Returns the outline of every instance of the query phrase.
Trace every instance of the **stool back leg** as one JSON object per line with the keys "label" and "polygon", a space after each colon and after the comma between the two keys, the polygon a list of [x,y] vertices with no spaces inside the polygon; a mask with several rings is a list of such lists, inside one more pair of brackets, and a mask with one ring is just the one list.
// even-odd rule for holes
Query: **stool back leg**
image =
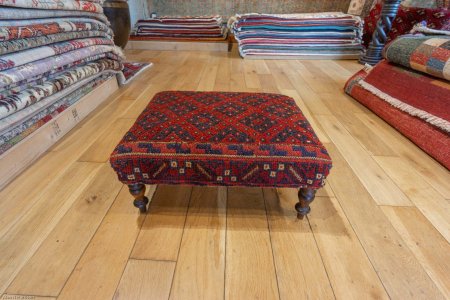
{"label": "stool back leg", "polygon": [[314,200],[316,192],[316,190],[308,188],[301,188],[298,193],[299,202],[295,205],[295,208],[297,212],[297,218],[302,220],[310,211],[310,205],[313,200]]}
{"label": "stool back leg", "polygon": [[147,204],[149,203],[149,199],[145,196],[146,187],[145,184],[136,183],[138,184],[134,184],[128,185],[128,187],[130,192],[133,196],[135,198],[133,203],[135,207],[139,208],[139,209],[141,213],[145,213],[147,210]]}

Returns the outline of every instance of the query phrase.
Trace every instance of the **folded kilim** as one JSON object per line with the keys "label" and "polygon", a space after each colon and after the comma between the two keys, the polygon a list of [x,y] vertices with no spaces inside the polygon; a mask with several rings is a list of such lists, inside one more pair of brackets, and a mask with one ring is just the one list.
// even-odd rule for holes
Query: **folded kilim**
{"label": "folded kilim", "polygon": [[0,0],[0,155],[73,104],[99,84],[116,75],[121,75],[123,55],[122,50],[113,44],[113,32],[102,8],[103,0]]}
{"label": "folded kilim", "polygon": [[341,13],[313,13],[311,14],[290,14],[282,15],[260,14],[253,14],[237,15],[229,21],[229,25],[235,36],[239,44],[239,51],[242,57],[263,55],[266,56],[292,56],[301,55],[328,56],[333,55],[352,56],[356,56],[360,54],[362,49],[361,42],[361,23],[360,18],[355,16]]}
{"label": "folded kilim", "polygon": [[210,40],[225,40],[227,35],[227,29],[222,22],[222,18],[219,16],[213,16],[209,17],[164,17],[151,19],[141,20],[137,22],[130,39],[141,40],[150,39],[159,39],[168,40],[172,39],[179,40],[197,40],[201,39]]}

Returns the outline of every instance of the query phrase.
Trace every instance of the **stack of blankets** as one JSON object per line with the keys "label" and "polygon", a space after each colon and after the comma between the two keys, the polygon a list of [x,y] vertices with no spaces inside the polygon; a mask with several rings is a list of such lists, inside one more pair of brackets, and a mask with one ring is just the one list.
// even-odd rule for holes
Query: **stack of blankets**
{"label": "stack of blankets", "polygon": [[123,55],[120,49],[114,45],[112,31],[102,9],[102,0],[0,0],[0,155],[2,154],[76,102],[96,87],[121,71]]}
{"label": "stack of blankets", "polygon": [[202,16],[197,17],[163,17],[141,20],[138,21],[130,37],[131,40],[168,40],[207,41],[224,41],[227,37],[227,29],[220,16]]}
{"label": "stack of blankets", "polygon": [[234,34],[239,46],[239,52],[242,57],[260,58],[292,57],[341,58],[358,58],[362,50],[361,40],[362,30],[362,23],[359,17],[347,14],[345,13],[327,13],[282,14],[278,15],[272,14],[251,14],[237,15],[229,20],[228,25]]}

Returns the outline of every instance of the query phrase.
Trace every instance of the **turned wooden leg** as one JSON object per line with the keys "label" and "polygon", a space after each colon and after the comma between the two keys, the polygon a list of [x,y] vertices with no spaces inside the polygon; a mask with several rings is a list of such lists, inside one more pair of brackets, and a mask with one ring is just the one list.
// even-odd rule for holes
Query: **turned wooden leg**
{"label": "turned wooden leg", "polygon": [[135,207],[139,208],[139,209],[141,213],[145,213],[147,211],[147,207],[146,207],[149,202],[148,198],[145,195],[146,188],[144,184],[137,183],[139,184],[134,184],[128,185],[130,193],[134,196],[135,199],[133,203]]}
{"label": "turned wooden leg", "polygon": [[295,208],[298,213],[297,216],[298,219],[303,219],[310,211],[310,203],[314,200],[315,196],[316,190],[308,188],[301,188],[298,193],[299,202],[295,205]]}

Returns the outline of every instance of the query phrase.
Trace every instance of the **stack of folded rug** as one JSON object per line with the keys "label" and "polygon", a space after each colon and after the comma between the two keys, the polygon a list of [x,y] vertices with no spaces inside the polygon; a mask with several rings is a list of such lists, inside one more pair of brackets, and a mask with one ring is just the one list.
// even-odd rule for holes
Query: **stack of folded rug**
{"label": "stack of folded rug", "polygon": [[44,1],[28,0],[2,0],[0,6],[0,155],[22,140],[87,94],[96,87],[121,71],[123,55],[120,49],[114,45],[112,33],[102,8],[102,0],[48,0]]}
{"label": "stack of folded rug", "polygon": [[450,37],[450,32],[439,32],[433,29],[416,28],[415,31],[431,34],[439,33],[444,35],[420,36],[406,35],[398,38],[386,46],[384,52],[385,59],[372,68],[369,67],[356,73],[347,83],[345,89],[347,93],[366,106],[450,170]]}
{"label": "stack of folded rug", "polygon": [[293,57],[297,56],[308,57],[357,58],[361,53],[361,21],[359,17],[342,13],[306,13],[304,14],[285,14],[281,15],[265,14],[251,14],[237,15],[229,20],[229,24],[239,44],[239,51],[242,57]]}
{"label": "stack of folded rug", "polygon": [[226,39],[227,35],[227,29],[224,25],[220,16],[207,16],[203,17],[164,17],[141,20],[138,21],[130,37],[131,40],[172,40],[205,41],[221,41]]}

